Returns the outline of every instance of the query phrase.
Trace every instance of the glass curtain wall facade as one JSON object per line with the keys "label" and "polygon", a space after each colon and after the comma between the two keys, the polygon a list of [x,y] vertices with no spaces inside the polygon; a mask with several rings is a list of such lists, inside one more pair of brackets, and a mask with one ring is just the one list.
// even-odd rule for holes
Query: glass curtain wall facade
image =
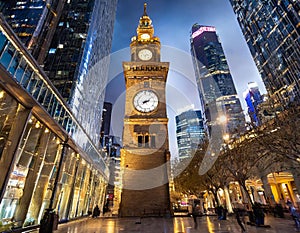
{"label": "glass curtain wall facade", "polygon": [[[53,86],[37,63],[19,41],[4,19],[0,16],[0,75],[1,79],[0,86],[0,168],[1,172],[0,181],[0,231],[8,230],[11,226],[20,227],[39,224],[45,210],[51,206],[59,215],[61,221],[85,215],[97,204],[102,207],[105,199],[105,191],[108,180],[108,169],[102,157],[72,113],[63,99]],[[85,151],[76,142],[76,132],[80,134],[82,139],[91,145],[89,149]]]}
{"label": "glass curtain wall facade", "polygon": [[46,8],[46,1],[41,0],[33,1],[16,1],[1,1],[5,3],[4,4],[1,10],[7,21],[11,26],[14,31],[25,45],[25,46],[29,46],[30,42],[42,16],[44,8]]}
{"label": "glass curtain wall facade", "polygon": [[214,100],[220,96],[231,95],[237,94],[229,69],[222,46],[216,33],[216,28],[209,26],[205,26],[194,24],[192,28],[191,41],[191,51],[193,56],[204,65],[209,73],[212,77],[216,87],[208,89],[211,86],[205,85],[204,88],[207,88],[203,94],[205,96],[205,100]]}
{"label": "glass curtain wall facade", "polygon": [[61,14],[61,11],[64,5],[65,1],[56,0],[44,1],[46,0],[24,1],[20,1],[14,0],[12,1],[0,1],[0,8],[1,12],[5,17],[7,21],[14,31],[38,62],[38,63],[42,65],[48,50],[56,27]]}
{"label": "glass curtain wall facade", "polygon": [[[208,135],[210,135],[211,125],[215,123],[220,116],[226,116],[228,122],[232,123],[226,127],[225,131],[234,137],[237,131],[243,131],[245,127],[245,119],[232,77],[231,75],[223,49],[216,32],[216,28],[212,26],[205,26],[197,24],[194,24],[191,31],[191,53],[193,57],[194,67],[201,103],[202,101],[205,122],[208,130]],[[229,107],[227,100],[231,99],[231,103],[234,97],[234,104]],[[225,104],[222,106],[219,104]]]}
{"label": "glass curtain wall facade", "polygon": [[[226,141],[230,139],[230,138],[239,137],[240,133],[245,131],[245,117],[242,110],[240,101],[237,95],[225,95],[227,96],[223,96],[216,99],[217,115],[219,118],[220,123],[224,123],[223,132],[223,139]],[[224,121],[226,122],[221,122]]]}
{"label": "glass curtain wall facade", "polygon": [[44,68],[49,78],[70,106],[75,116],[85,129],[95,144],[99,144],[100,139],[101,119],[108,74],[109,58],[111,47],[114,22],[117,0],[76,0],[66,2],[47,55]]}
{"label": "glass curtain wall facade", "polygon": [[293,0],[284,0],[280,1],[274,0],[259,0],[255,1],[249,0],[230,0],[232,6],[251,53],[254,59],[270,97],[275,101],[274,104],[285,106],[292,102],[299,101],[300,93],[299,85],[300,73],[300,17],[299,13],[300,9],[300,2]]}
{"label": "glass curtain wall facade", "polygon": [[[111,49],[112,38],[115,16],[117,5],[117,0],[77,0],[67,1],[53,0],[49,1],[39,0],[34,1],[1,1],[0,7],[8,22],[15,32],[30,51],[39,64],[42,65],[49,78],[71,108],[75,116],[84,128],[95,145],[99,146],[102,111],[104,100],[108,74],[109,56]],[[91,145],[87,144],[83,148],[87,148]]]}
{"label": "glass curtain wall facade", "polygon": [[253,82],[249,82],[248,85],[248,89],[243,93],[248,109],[248,114],[250,118],[251,122],[251,124],[255,127],[261,125],[261,120],[259,115],[258,110],[259,105],[263,102],[263,97],[260,93],[257,83]]}
{"label": "glass curtain wall facade", "polygon": [[190,110],[185,112],[184,112],[177,116],[176,117],[176,131],[179,159],[181,159],[188,158],[193,156],[193,151],[196,151],[203,141],[205,137],[205,133],[203,124],[203,120],[202,116],[201,111],[197,110],[198,111]]}

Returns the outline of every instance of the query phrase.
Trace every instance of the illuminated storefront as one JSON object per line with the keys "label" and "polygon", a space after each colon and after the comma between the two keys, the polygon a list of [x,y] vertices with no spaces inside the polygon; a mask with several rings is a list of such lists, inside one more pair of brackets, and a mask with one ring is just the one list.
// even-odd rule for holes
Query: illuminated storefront
{"label": "illuminated storefront", "polygon": [[292,202],[296,205],[299,205],[300,201],[300,197],[296,187],[294,179],[292,174],[287,172],[277,172],[275,173],[270,173],[268,176],[268,180],[271,187],[272,192],[274,201],[277,203],[285,204],[288,200]]}

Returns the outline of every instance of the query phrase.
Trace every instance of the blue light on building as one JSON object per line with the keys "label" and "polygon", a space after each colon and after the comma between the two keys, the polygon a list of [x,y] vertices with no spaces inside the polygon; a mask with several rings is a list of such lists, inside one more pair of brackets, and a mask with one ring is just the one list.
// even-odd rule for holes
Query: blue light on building
{"label": "blue light on building", "polygon": [[179,153],[179,159],[182,159],[192,157],[194,152],[196,151],[203,141],[205,137],[205,133],[203,123],[203,118],[200,110],[191,110],[184,112],[177,116],[176,117],[176,131],[177,141]]}

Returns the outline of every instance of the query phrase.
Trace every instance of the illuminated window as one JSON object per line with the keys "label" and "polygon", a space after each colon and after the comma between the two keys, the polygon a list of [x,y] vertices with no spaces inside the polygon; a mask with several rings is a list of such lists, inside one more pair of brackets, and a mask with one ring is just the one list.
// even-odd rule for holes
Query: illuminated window
{"label": "illuminated window", "polygon": [[56,50],[55,48],[51,48],[49,51],[49,54],[53,54],[57,51]]}

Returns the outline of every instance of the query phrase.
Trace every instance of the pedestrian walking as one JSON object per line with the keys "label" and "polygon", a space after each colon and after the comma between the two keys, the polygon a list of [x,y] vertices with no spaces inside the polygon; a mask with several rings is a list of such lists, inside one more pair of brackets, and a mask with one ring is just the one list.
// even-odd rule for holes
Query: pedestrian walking
{"label": "pedestrian walking", "polygon": [[198,225],[197,220],[198,210],[197,212],[197,207],[198,206],[194,205],[192,211],[192,215],[194,222],[194,228],[197,229]]}
{"label": "pedestrian walking", "polygon": [[99,205],[96,205],[93,211],[92,217],[95,218],[99,216],[100,214],[100,210],[98,206]]}
{"label": "pedestrian walking", "polygon": [[265,215],[262,207],[260,203],[256,202],[255,202],[253,207],[253,211],[254,213],[256,226],[264,226],[264,219]]}
{"label": "pedestrian walking", "polygon": [[244,233],[246,232],[245,221],[244,217],[245,215],[245,211],[246,210],[237,208],[234,210],[235,214],[235,215],[237,222],[241,228],[241,232]]}
{"label": "pedestrian walking", "polygon": [[287,204],[289,208],[290,213],[295,223],[295,224],[297,231],[300,231],[300,214],[297,210],[293,205],[292,202],[288,201],[287,200]]}

